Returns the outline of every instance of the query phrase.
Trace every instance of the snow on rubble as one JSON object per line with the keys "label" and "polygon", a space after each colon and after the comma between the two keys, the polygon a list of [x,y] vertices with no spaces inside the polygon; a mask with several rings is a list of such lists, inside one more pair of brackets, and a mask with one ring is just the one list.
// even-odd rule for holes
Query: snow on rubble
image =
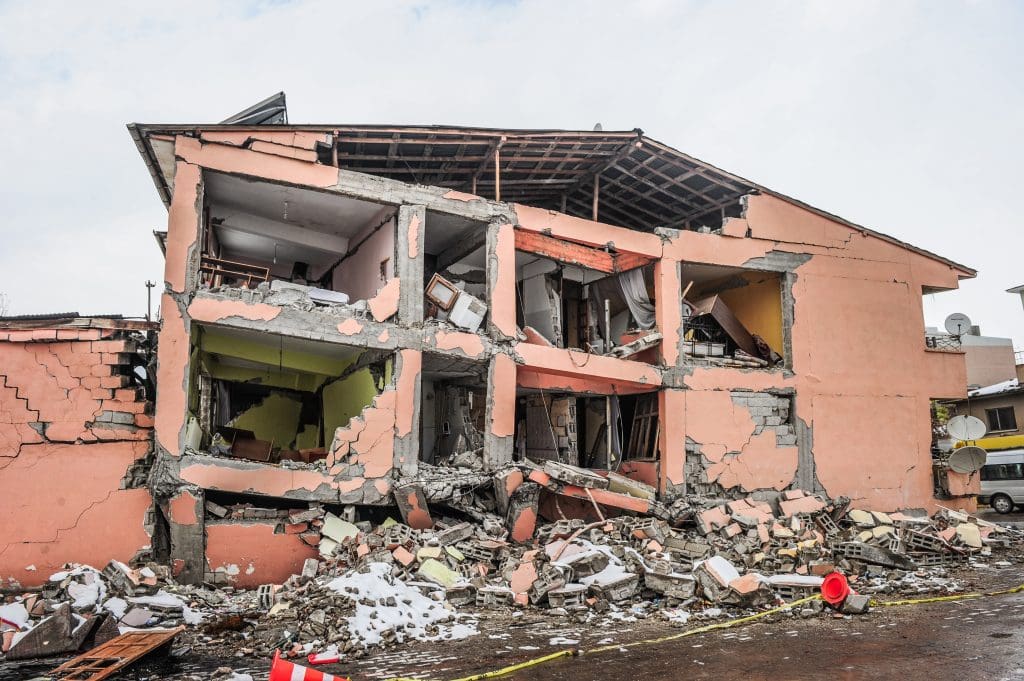
{"label": "snow on rubble", "polygon": [[326,587],[356,602],[355,614],[346,618],[351,636],[368,646],[379,645],[387,632],[394,632],[395,640],[400,643],[408,639],[431,640],[464,638],[477,632],[473,622],[454,622],[448,626],[443,626],[458,617],[448,605],[425,595],[392,575],[392,566],[385,563],[370,563],[365,571],[357,571],[330,581]]}

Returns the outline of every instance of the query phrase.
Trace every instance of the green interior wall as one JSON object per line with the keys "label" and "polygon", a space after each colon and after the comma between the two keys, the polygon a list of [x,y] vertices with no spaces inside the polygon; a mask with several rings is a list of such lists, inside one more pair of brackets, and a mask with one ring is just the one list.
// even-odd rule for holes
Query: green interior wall
{"label": "green interior wall", "polygon": [[303,430],[296,435],[295,449],[310,449],[318,447],[319,435],[319,429],[318,425],[312,424],[306,424]]}
{"label": "green interior wall", "polygon": [[[385,364],[383,380],[379,386],[368,369],[359,370],[342,380],[331,382],[331,377],[341,375],[357,358],[334,358],[297,351],[282,350],[275,345],[224,335],[214,329],[197,326],[194,330],[190,363],[189,400],[190,414],[196,414],[198,409],[198,374],[200,367],[214,379],[243,383],[256,383],[269,387],[316,393],[322,387],[322,404],[325,440],[329,443],[336,429],[347,424],[365,408],[382,389],[393,381],[393,362],[389,359]],[[253,431],[258,439],[273,440],[275,446],[301,449],[318,447],[320,432],[318,426],[306,423],[298,433],[301,403],[291,395],[275,393],[235,419],[232,426]],[[220,361],[221,356],[239,359],[256,366],[240,366]]]}
{"label": "green interior wall", "polygon": [[280,447],[291,447],[296,439],[302,403],[293,396],[275,392],[271,394],[263,401],[237,416],[230,425],[233,427],[252,431],[257,439],[269,441]]}
{"label": "green interior wall", "polygon": [[373,399],[379,392],[369,369],[362,369],[341,380],[331,383],[324,388],[322,398],[325,433],[325,441],[330,439],[337,428],[346,425],[354,417],[359,415],[363,409],[371,403]]}

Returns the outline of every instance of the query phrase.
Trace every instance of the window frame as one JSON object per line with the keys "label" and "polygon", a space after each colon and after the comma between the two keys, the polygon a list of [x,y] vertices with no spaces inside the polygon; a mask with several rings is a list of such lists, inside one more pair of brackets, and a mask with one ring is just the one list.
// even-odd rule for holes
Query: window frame
{"label": "window frame", "polygon": [[[986,408],[985,413],[990,432],[999,432],[1016,431],[1018,428],[1015,411],[1013,405],[1001,406],[1003,407]],[[1005,423],[1002,414],[1009,413],[1009,421]]]}

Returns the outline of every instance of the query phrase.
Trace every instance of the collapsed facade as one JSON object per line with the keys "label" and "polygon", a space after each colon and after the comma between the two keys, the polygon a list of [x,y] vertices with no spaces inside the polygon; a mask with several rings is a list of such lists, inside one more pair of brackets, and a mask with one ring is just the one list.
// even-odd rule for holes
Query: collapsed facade
{"label": "collapsed facade", "polygon": [[[536,520],[632,512],[671,518],[674,503],[696,498],[725,499],[797,488],[850,498],[855,507],[885,510],[936,505],[972,508],[977,479],[933,464],[930,402],[962,396],[966,382],[963,355],[925,347],[922,294],[955,288],[971,269],[837,218],[680,153],[637,132],[573,132],[424,127],[244,125],[133,125],[129,127],[169,213],[166,232],[157,233],[166,264],[158,337],[141,325],[128,340],[123,320],[8,321],[3,328],[0,490],[18,509],[0,521],[0,575],[31,585],[70,560],[97,563],[149,554],[167,562],[180,582],[229,582],[245,588],[286,579],[317,553],[320,534],[300,514],[311,505],[346,514],[397,505],[412,528],[430,526],[430,503],[472,512],[466,501],[483,492],[516,541],[531,538]],[[134,371],[148,355],[137,348],[155,341],[158,347],[156,372]]]}

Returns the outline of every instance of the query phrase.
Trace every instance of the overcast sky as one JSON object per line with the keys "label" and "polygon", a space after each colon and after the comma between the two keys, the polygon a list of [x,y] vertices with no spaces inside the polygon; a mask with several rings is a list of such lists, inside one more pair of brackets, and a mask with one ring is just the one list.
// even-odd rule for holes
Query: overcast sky
{"label": "overcast sky", "polygon": [[145,280],[162,281],[162,261],[151,230],[166,227],[166,212],[124,125],[128,122],[215,122],[279,90],[286,91],[293,123],[394,123],[590,129],[599,121],[605,130],[642,128],[648,135],[720,167],[859,223],[978,269],[979,275],[956,291],[925,298],[927,322],[938,326],[949,312],[965,311],[987,335],[1010,337],[1024,350],[1024,308],[1006,289],[1024,283],[1024,246],[1019,203],[1024,131],[1024,2],[921,2],[789,2],[548,2],[238,2],[0,2],[0,292],[9,297],[9,314],[56,312],[145,314]]}

